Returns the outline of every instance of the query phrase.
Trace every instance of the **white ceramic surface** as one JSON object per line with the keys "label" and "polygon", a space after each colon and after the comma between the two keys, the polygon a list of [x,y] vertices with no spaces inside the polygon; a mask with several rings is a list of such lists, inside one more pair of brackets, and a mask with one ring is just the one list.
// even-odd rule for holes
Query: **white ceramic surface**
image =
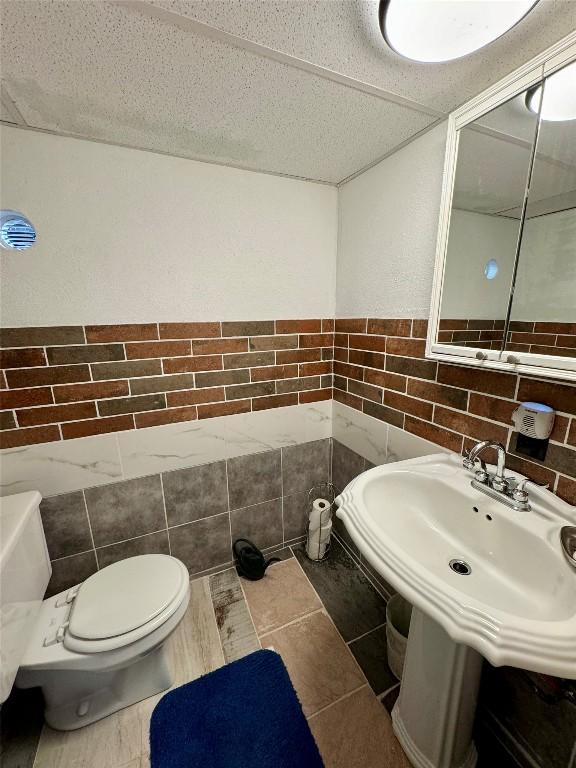
{"label": "white ceramic surface", "polygon": [[92,575],[82,584],[74,601],[69,621],[68,631],[63,638],[65,647],[80,650],[67,642],[70,635],[80,641],[80,645],[86,645],[85,641],[93,641],[96,647],[103,646],[102,640],[110,641],[115,648],[117,642],[125,643],[120,637],[130,635],[144,627],[150,632],[150,623],[161,624],[159,617],[162,613],[164,622],[170,610],[175,611],[178,606],[175,602],[180,592],[188,587],[189,575],[183,563],[175,558],[162,554],[147,554],[123,559],[104,568]]}
{"label": "white ceramic surface", "polygon": [[42,605],[42,601],[51,573],[51,568],[39,512],[41,497],[38,492],[29,492],[2,499],[0,506],[0,646],[0,703],[5,701],[10,692],[30,634],[33,629]]}
{"label": "white ceramic surface", "polygon": [[[576,523],[576,509],[544,489],[531,490],[531,512],[516,511],[470,487],[471,474],[462,468],[459,457],[439,454],[376,467],[353,480],[337,500],[338,514],[364,557],[408,600],[439,623],[455,642],[471,646],[495,665],[512,665],[548,674],[576,678],[576,573],[565,561],[558,538],[561,526]],[[470,575],[459,575],[448,567],[452,558],[464,559],[472,569]]]}
{"label": "white ceramic surface", "polygon": [[392,719],[394,731],[413,768],[474,768],[477,761],[477,752],[472,738],[476,706],[483,661],[481,655],[469,647],[454,642],[440,625],[421,611],[413,609],[400,694],[392,712]]}

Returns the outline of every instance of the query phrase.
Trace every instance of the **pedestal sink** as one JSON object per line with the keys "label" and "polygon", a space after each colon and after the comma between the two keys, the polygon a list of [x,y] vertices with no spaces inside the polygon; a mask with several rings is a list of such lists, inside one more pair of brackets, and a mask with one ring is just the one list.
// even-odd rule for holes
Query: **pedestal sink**
{"label": "pedestal sink", "polygon": [[337,512],[364,558],[414,606],[400,695],[392,714],[394,730],[412,764],[418,768],[473,768],[477,758],[472,731],[483,657],[495,666],[509,665],[561,677],[576,678],[576,570],[565,559],[560,542],[560,528],[576,524],[576,509],[539,487],[530,494],[531,511],[515,510],[471,487],[472,473],[462,468],[460,457],[441,454],[376,467],[355,478],[336,500]]}

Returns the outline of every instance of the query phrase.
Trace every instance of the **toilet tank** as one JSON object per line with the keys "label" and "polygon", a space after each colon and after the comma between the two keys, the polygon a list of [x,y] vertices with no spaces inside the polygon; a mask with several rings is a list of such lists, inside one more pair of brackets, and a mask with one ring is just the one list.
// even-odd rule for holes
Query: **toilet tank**
{"label": "toilet tank", "polygon": [[10,692],[34,624],[38,615],[51,573],[51,566],[39,510],[42,495],[35,491],[0,498],[0,703],[4,702]]}

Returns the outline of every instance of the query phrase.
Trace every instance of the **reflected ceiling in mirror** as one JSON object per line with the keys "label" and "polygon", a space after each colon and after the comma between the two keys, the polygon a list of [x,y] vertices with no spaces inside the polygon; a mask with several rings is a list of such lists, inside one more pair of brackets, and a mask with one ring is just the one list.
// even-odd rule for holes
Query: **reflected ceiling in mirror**
{"label": "reflected ceiling in mirror", "polygon": [[459,132],[458,149],[437,341],[451,345],[496,350],[501,350],[517,248],[521,230],[521,217],[537,125],[537,117],[525,107],[525,94],[520,94],[463,128]]}
{"label": "reflected ceiling in mirror", "polygon": [[[517,272],[511,309],[510,326],[506,346],[507,351],[576,358],[576,119],[558,120],[540,119],[534,163],[526,209],[526,217],[519,251]],[[546,80],[541,113],[550,114],[549,102],[557,105],[558,90],[552,86],[559,82],[576,82],[576,65],[572,64]]]}

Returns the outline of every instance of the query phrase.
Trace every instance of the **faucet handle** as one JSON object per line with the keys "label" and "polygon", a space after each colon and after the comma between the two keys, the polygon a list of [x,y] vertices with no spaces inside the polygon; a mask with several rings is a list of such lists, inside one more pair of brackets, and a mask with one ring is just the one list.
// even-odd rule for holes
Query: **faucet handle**
{"label": "faucet handle", "polygon": [[547,489],[549,486],[549,484],[539,484],[533,481],[528,478],[524,478],[516,485],[511,494],[512,498],[516,501],[523,503],[528,502],[529,496],[526,487],[529,483],[543,489]]}
{"label": "faucet handle", "polygon": [[475,464],[475,461],[471,459],[470,458],[468,454],[464,454],[463,461],[463,467],[468,470],[473,472]]}
{"label": "faucet handle", "polygon": [[481,481],[485,480],[488,475],[487,469],[485,461],[481,458],[477,456],[474,458],[470,458],[471,451],[469,452],[464,451],[463,456],[463,467],[470,471],[474,471],[477,462],[479,462],[481,469],[477,472],[481,472],[484,476]]}
{"label": "faucet handle", "polygon": [[473,471],[475,464],[475,460],[471,459],[470,456],[472,449],[468,451],[464,449],[462,454],[463,460],[463,467],[468,470]]}
{"label": "faucet handle", "polygon": [[503,476],[492,475],[490,484],[493,489],[499,492],[505,493],[508,491],[510,483],[508,478]]}

